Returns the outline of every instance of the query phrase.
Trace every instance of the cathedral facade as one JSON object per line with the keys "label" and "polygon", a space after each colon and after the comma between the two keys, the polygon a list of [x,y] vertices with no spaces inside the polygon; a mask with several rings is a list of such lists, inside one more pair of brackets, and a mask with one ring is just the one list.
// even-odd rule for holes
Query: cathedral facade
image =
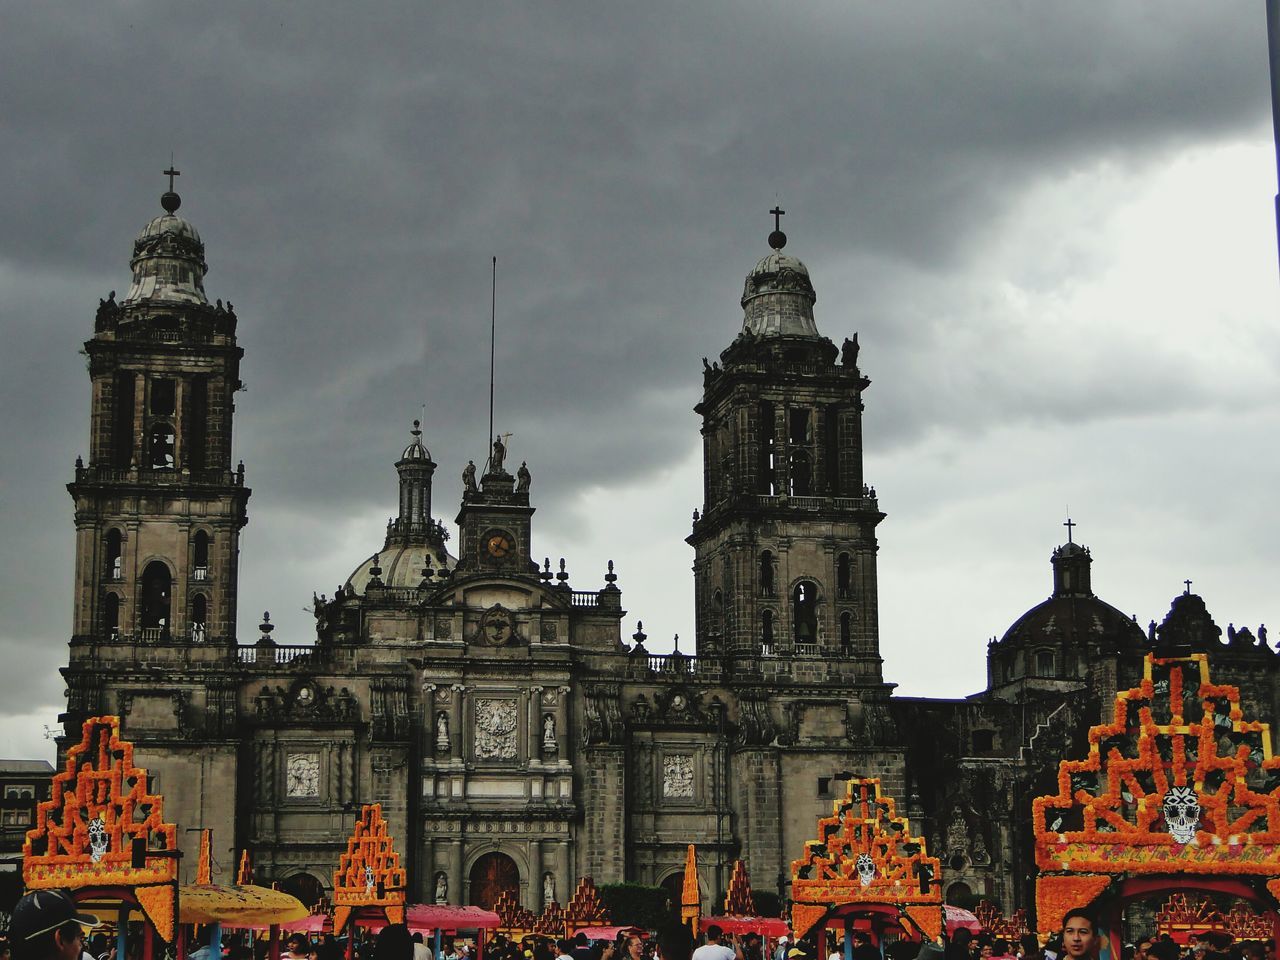
{"label": "cathedral facade", "polygon": [[963,701],[898,698],[882,674],[877,608],[877,495],[864,476],[861,421],[870,380],[862,373],[856,334],[839,348],[816,327],[814,284],[779,230],[744,282],[742,329],[714,363],[703,362],[704,500],[691,525],[697,637],[692,653],[649,654],[642,628],[628,635],[613,565],[593,589],[575,589],[563,563],[536,556],[529,464],[508,465],[502,441],[443,495],[458,506],[455,535],[432,511],[436,467],[417,423],[396,461],[400,503],[382,544],[331,596],[314,596],[315,639],[275,637],[268,617],[254,639],[236,637],[237,563],[250,492],[231,446],[241,350],[234,307],[204,295],[205,246],[171,190],[134,244],[129,292],[100,302],[88,351],[92,389],[89,457],[75,467],[76,583],[64,732],[73,740],[86,716],[116,713],[174,820],[185,827],[213,827],[216,859],[230,865],[248,849],[258,875],[312,902],[325,894],[361,803],[380,802],[408,867],[411,900],[488,905],[505,889],[532,911],[569,898],[577,877],[679,887],[687,843],[698,844],[707,906],[724,893],[733,859],[745,859],[755,888],[787,898],[790,865],[849,777],[878,776],[943,859],[949,898],[992,898],[1007,910],[1030,905],[1029,797],[1046,786],[1055,761],[1134,677],[1151,646],[1214,648],[1218,677],[1242,685],[1257,716],[1277,717],[1276,657],[1264,637],[1233,629],[1227,645],[1196,594],[1179,595],[1163,624],[1146,629],[1092,594],[1089,550],[1069,540],[1052,554],[1054,593],[989,645],[987,689]]}

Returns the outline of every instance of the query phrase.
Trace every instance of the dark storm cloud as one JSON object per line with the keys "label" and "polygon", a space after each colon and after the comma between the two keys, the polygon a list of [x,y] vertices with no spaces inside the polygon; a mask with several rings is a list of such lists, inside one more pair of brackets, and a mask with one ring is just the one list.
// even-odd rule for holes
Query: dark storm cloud
{"label": "dark storm cloud", "polygon": [[[953,283],[985,249],[989,229],[1031,185],[1108,167],[1137,169],[1184,144],[1237,137],[1266,119],[1265,49],[1257,10],[1196,3],[969,4],[592,4],[214,5],[7,5],[0,60],[5,99],[0,265],[5,330],[6,635],[42,637],[32,662],[49,671],[64,658],[72,535],[63,484],[85,443],[88,384],[74,350],[89,333],[95,298],[126,287],[130,240],[157,208],[161,169],[175,151],[184,209],[208,243],[209,295],[236,302],[246,354],[236,442],[254,488],[247,589],[264,591],[292,553],[331,548],[340,519],[392,509],[393,459],[424,402],[426,439],[438,463],[437,514],[450,517],[462,465],[485,454],[489,255],[499,256],[498,427],[514,432],[513,456],[530,461],[544,515],[560,516],[577,491],[666,468],[695,446],[699,356],[716,354],[738,330],[741,277],[762,251],[775,196],[789,211],[785,227],[816,278],[820,327],[837,340],[859,327],[882,405],[877,430],[887,445],[910,443],[962,414],[974,429],[1018,418],[1140,415],[1174,393],[1190,405],[1200,396],[1178,352],[1155,349],[1122,391],[1104,363],[1090,402],[1071,405],[987,366],[949,371],[933,347],[983,315],[982,293]],[[962,404],[918,389],[951,375]],[[291,510],[299,522],[270,527],[271,509]],[[0,697],[23,699],[11,674]]]}

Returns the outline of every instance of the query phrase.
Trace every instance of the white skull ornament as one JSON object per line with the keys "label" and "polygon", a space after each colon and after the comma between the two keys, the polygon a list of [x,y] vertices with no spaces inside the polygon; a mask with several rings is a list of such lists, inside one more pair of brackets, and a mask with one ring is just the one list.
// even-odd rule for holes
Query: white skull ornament
{"label": "white skull ornament", "polygon": [[95,863],[99,862],[108,850],[109,840],[103,820],[99,817],[90,821],[88,825],[88,835],[90,847],[90,860]]}
{"label": "white skull ornament", "polygon": [[1163,798],[1162,809],[1168,831],[1175,841],[1181,844],[1187,844],[1194,840],[1199,824],[1201,809],[1199,800],[1193,788],[1186,786],[1172,786]]}
{"label": "white skull ornament", "polygon": [[374,871],[371,865],[366,864],[363,871],[366,888],[366,895],[373,895],[376,884]]}
{"label": "white skull ornament", "polygon": [[875,876],[876,871],[874,863],[870,855],[866,853],[858,854],[855,863],[855,867],[862,887],[866,887],[870,885]]}

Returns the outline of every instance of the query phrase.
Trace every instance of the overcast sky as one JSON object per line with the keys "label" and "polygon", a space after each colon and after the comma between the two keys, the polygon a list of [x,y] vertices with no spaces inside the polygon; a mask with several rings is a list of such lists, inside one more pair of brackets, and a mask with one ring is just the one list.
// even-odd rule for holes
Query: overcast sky
{"label": "overcast sky", "polygon": [[774,202],[818,292],[817,325],[836,342],[858,331],[866,375],[866,471],[889,518],[880,526],[881,641],[886,675],[903,693],[960,696],[983,687],[985,643],[1051,590],[1049,555],[1069,509],[1094,556],[1094,591],[1143,623],[1162,618],[1187,577],[1223,628],[1276,620],[1278,295],[1264,10],[1260,3],[1149,2],[695,3],[36,4],[5,0],[0,45],[0,317],[3,327],[0,755],[51,756],[40,730],[60,711],[72,599],[73,507],[64,487],[88,441],[89,383],[80,350],[100,296],[127,289],[132,238],[158,210],[172,150],[183,209],[207,242],[208,295],[236,303],[248,391],[238,396],[235,450],[254,489],[242,545],[241,640],[269,608],[281,643],[309,642],[311,591],[328,593],[377,547],[396,504],[394,461],[424,403],[424,439],[436,460],[435,515],[453,524],[467,458],[484,462],[486,425],[490,255],[498,256],[497,424],[533,473],[534,555],[566,558],[574,587],[595,588],[614,559],[631,629],[642,618],[655,651],[692,640],[691,513],[699,504],[701,356],[715,356],[739,331],[742,277],[765,251]]}

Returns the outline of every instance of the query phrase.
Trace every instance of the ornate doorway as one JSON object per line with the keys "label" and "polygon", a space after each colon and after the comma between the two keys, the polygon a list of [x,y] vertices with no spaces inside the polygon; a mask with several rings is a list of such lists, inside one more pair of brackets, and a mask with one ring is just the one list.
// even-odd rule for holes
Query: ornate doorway
{"label": "ornate doorway", "polygon": [[279,884],[281,890],[297,898],[305,906],[312,908],[324,897],[324,887],[320,880],[307,872],[294,874],[281,880]]}
{"label": "ornate doorway", "polygon": [[481,856],[473,865],[470,872],[470,904],[491,910],[502,893],[508,892],[516,902],[520,902],[519,872],[515,862],[505,854],[494,852]]}

